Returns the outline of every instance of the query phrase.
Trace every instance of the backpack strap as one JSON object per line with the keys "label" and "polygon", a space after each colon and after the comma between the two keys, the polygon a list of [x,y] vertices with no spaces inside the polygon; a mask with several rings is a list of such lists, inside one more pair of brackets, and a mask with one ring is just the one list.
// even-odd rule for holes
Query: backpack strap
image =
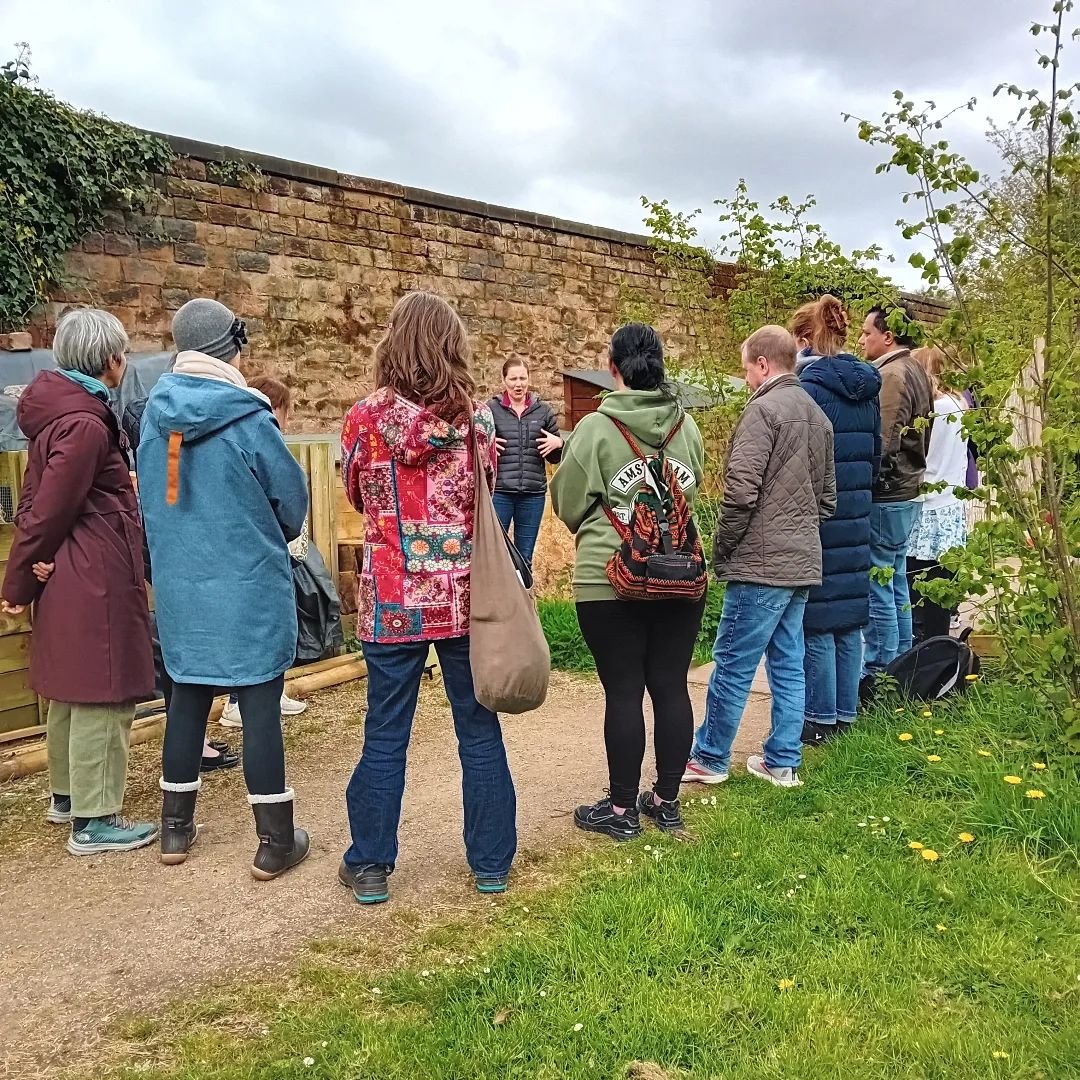
{"label": "backpack strap", "polygon": [[[641,449],[624,423],[612,416],[606,416],[618,429],[638,459],[647,461],[647,456]],[[685,412],[681,410],[676,422],[658,447],[658,451],[664,451],[669,444],[681,429],[685,419]]]}

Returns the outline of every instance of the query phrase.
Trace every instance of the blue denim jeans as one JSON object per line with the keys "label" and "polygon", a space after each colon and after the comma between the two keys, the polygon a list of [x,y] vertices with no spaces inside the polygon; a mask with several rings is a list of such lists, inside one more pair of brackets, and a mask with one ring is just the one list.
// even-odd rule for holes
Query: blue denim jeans
{"label": "blue denim jeans", "polygon": [[709,768],[726,769],[730,764],[731,748],[741,721],[759,662],[764,654],[772,698],[771,731],[763,746],[766,765],[779,768],[797,768],[801,762],[801,740],[805,703],[804,646],[803,618],[809,589],[728,583],[713,654],[715,667],[707,692],[705,720],[698,729],[691,756]]}
{"label": "blue denim jeans", "polygon": [[546,502],[546,494],[512,494],[496,491],[493,495],[493,501],[496,512],[504,528],[509,532],[513,522],[512,540],[515,546],[530,567],[542,520]]}
{"label": "blue denim jeans", "polygon": [[862,629],[817,633],[805,633],[806,718],[818,724],[835,725],[838,720],[853,722],[857,713],[859,684],[862,672]]}
{"label": "blue denim jeans", "polygon": [[874,503],[871,512],[871,559],[874,568],[892,570],[892,579],[884,584],[875,581],[872,573],[870,585],[870,625],[865,629],[864,674],[880,674],[897,656],[912,648],[912,619],[906,560],[910,537],[921,511],[921,502],[910,501],[893,503]]}
{"label": "blue denim jeans", "polygon": [[[367,667],[368,705],[362,754],[347,788],[346,799],[352,842],[343,859],[352,869],[375,863],[393,869],[398,855],[397,833],[405,784],[406,756],[421,680],[429,652],[429,642],[382,644],[364,642],[362,648]],[[475,701],[469,655],[469,637],[434,641],[454,721],[461,763],[465,845],[469,865],[477,876],[508,874],[516,851],[516,796],[506,756],[498,717]]]}

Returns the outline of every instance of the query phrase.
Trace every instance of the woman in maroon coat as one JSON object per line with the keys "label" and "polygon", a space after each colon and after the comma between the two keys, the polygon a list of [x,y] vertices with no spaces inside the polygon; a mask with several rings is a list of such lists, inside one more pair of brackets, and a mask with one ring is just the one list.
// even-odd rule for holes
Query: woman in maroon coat
{"label": "woman in maroon coat", "polygon": [[53,346],[59,370],[41,372],[23,392],[17,410],[18,423],[29,440],[28,462],[15,522],[17,529],[0,594],[0,607],[7,615],[21,615],[28,605],[35,604],[30,664],[30,686],[49,701],[47,743],[52,799],[47,820],[72,826],[67,848],[74,855],[138,848],[153,841],[158,831],[155,824],[133,822],[120,815],[126,779],[130,730],[137,701],[152,694],[154,678],[147,600],[143,581],[142,534],[137,501],[122,447],[120,428],[109,405],[109,388],[117,386],[124,371],[127,338],[122,325],[111,313],[79,308],[61,318]]}

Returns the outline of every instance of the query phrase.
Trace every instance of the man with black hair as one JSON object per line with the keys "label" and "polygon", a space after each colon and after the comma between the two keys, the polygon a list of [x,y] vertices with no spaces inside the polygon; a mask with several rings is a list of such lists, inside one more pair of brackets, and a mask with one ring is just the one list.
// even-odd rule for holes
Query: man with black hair
{"label": "man with black hair", "polygon": [[868,312],[862,327],[859,344],[865,359],[875,365],[882,378],[880,397],[882,457],[871,510],[871,559],[876,569],[893,571],[890,581],[882,581],[871,575],[870,623],[865,632],[864,679],[873,680],[894,658],[912,647],[912,615],[906,575],[906,559],[909,540],[921,508],[920,491],[926,468],[926,456],[934,407],[931,384],[923,368],[911,357],[916,322],[907,306],[888,309],[877,305]]}

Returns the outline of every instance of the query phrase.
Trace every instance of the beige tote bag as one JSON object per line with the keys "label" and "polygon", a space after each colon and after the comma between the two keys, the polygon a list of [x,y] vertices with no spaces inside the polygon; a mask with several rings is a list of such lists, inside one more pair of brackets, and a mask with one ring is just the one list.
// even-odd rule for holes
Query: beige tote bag
{"label": "beige tote bag", "polygon": [[470,659],[476,700],[495,713],[518,714],[537,709],[546,699],[550,673],[550,652],[530,592],[531,576],[519,555],[521,571],[516,568],[509,541],[498,518],[481,461],[474,424],[469,423],[475,487],[473,535],[471,562]]}

